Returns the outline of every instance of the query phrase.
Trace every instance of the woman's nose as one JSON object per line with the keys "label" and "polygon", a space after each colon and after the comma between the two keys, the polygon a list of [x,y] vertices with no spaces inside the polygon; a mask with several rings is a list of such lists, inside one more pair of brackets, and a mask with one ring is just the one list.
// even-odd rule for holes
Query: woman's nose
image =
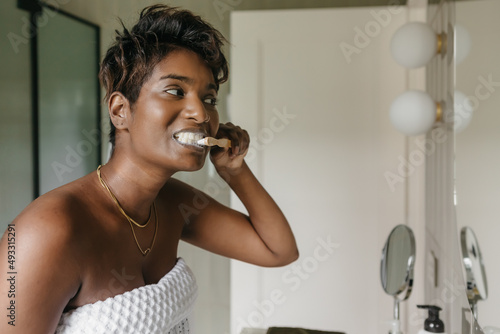
{"label": "woman's nose", "polygon": [[201,99],[197,97],[192,97],[194,98],[189,99],[187,105],[185,109],[185,116],[188,118],[193,119],[198,123],[204,123],[209,121],[210,120],[210,116],[205,107],[204,103]]}

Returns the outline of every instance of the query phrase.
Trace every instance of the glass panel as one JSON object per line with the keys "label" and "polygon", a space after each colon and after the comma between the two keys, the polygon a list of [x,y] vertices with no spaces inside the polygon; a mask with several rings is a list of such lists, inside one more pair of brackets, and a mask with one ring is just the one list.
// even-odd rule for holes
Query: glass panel
{"label": "glass panel", "polygon": [[96,28],[60,13],[45,8],[39,19],[38,49],[39,65],[39,101],[40,109],[39,118],[40,144],[40,195],[95,170],[100,159],[98,117],[99,94],[97,76],[98,66],[97,53],[98,39]]}
{"label": "glass panel", "polygon": [[30,45],[28,24],[30,16],[27,12],[17,9],[15,1],[0,1],[0,8],[0,67],[0,202],[0,230],[2,234],[7,226],[33,198],[32,172],[31,104],[30,67]]}

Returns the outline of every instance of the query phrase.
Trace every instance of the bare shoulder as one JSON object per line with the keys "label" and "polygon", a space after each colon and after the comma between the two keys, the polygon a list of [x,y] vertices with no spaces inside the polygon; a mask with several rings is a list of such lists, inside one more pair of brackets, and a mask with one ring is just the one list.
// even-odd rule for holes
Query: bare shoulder
{"label": "bare shoulder", "polygon": [[164,199],[168,199],[177,203],[182,202],[186,204],[196,202],[194,203],[208,202],[211,198],[210,196],[198,189],[180,180],[174,178],[170,178],[163,187],[160,192],[160,197]]}
{"label": "bare shoulder", "polygon": [[62,246],[62,244],[71,242],[73,237],[77,236],[77,214],[80,210],[81,205],[79,200],[70,191],[56,191],[43,195],[28,205],[12,223],[18,232],[20,238],[27,242],[31,243],[36,242],[36,244],[43,243],[49,241],[58,243],[58,246]]}
{"label": "bare shoulder", "polygon": [[197,189],[178,179],[171,177],[165,184],[162,188],[161,191],[164,195],[179,195],[181,194],[185,195]]}
{"label": "bare shoulder", "polygon": [[216,207],[223,207],[217,201],[202,191],[184,182],[174,178],[170,178],[160,192],[159,198],[162,203],[168,203],[170,209],[179,214],[184,224],[192,223],[200,217],[204,213]]}
{"label": "bare shoulder", "polygon": [[[77,214],[81,211],[81,205],[76,197],[67,191],[58,191],[49,193],[38,198],[25,208],[21,213],[10,225],[10,230],[15,231],[16,249],[20,257],[19,264],[28,265],[33,261],[37,261],[39,257],[44,256],[44,262],[48,265],[56,265],[63,273],[65,270],[73,272],[78,269],[77,264],[74,260],[77,253],[78,255],[78,241],[81,234],[81,228],[79,227]],[[3,245],[7,232],[2,238],[1,249],[3,253]]]}
{"label": "bare shoulder", "polygon": [[[77,293],[80,285],[80,262],[78,258],[78,230],[73,211],[77,204],[71,194],[57,191],[43,196],[34,201],[12,222],[0,241],[0,271],[5,272],[13,272],[13,294],[5,294],[9,289],[0,282],[2,304],[15,302],[16,307],[16,333],[53,332],[62,313],[69,300]],[[5,329],[0,324],[0,333]]]}

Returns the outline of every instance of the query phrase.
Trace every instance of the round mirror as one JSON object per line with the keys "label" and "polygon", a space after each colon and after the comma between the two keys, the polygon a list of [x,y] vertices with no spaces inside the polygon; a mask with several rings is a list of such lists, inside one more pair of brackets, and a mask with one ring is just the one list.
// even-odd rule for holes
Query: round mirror
{"label": "round mirror", "polygon": [[[382,252],[381,267],[381,281],[384,291],[395,298],[394,318],[399,320],[399,302],[407,299],[410,295],[413,283],[413,271],[415,260],[415,241],[413,232],[407,225],[398,225],[393,229],[389,235]],[[401,293],[403,297],[398,297]]]}
{"label": "round mirror", "polygon": [[461,241],[462,255],[466,276],[467,296],[475,317],[477,320],[477,302],[486,299],[488,295],[488,289],[486,276],[481,252],[480,250],[478,241],[473,231],[470,227],[463,227],[461,230]]}

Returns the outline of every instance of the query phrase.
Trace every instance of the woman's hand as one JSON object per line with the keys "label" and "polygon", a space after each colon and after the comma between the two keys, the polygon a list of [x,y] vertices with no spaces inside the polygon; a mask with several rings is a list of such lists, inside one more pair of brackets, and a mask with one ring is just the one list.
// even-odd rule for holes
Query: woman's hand
{"label": "woman's hand", "polygon": [[220,124],[219,129],[215,137],[218,139],[226,138],[231,140],[231,148],[212,147],[210,154],[211,160],[219,174],[224,173],[228,173],[231,175],[237,174],[243,164],[244,158],[248,151],[250,140],[249,136],[246,130],[229,122],[225,124]]}

